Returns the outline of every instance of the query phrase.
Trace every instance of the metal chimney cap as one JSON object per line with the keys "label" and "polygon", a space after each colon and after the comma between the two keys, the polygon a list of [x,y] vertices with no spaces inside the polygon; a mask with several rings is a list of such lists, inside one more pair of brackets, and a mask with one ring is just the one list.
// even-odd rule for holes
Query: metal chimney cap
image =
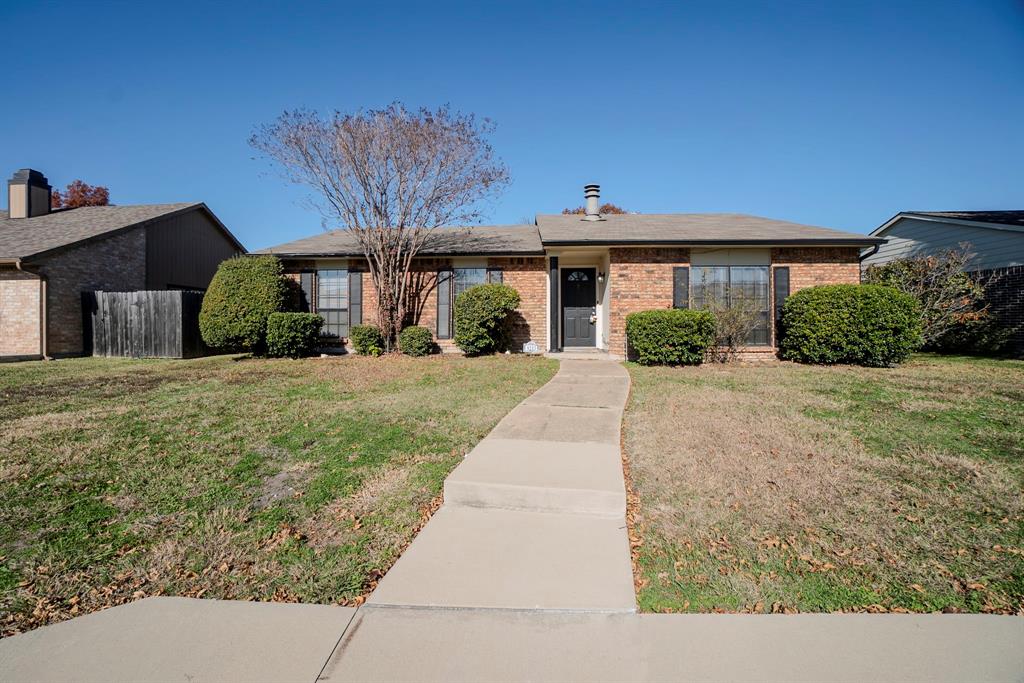
{"label": "metal chimney cap", "polygon": [[604,220],[601,216],[599,210],[600,185],[592,183],[584,185],[585,205],[585,212],[582,220],[589,221],[597,221]]}

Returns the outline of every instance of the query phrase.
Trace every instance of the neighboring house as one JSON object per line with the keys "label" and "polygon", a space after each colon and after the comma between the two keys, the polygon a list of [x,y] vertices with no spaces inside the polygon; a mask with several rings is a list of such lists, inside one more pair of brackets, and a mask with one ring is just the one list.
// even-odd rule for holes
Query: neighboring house
{"label": "neighboring house", "polygon": [[862,264],[865,268],[897,259],[931,255],[967,244],[973,256],[967,267],[968,271],[986,285],[986,299],[994,317],[1010,334],[1009,349],[1019,355],[1024,353],[1024,210],[1008,211],[906,212],[901,212],[873,231],[872,236],[885,238],[886,243],[864,252]]}
{"label": "neighboring house", "polygon": [[83,351],[82,292],[97,290],[118,291],[176,289],[205,289],[221,261],[246,250],[202,202],[154,205],[85,207],[50,211],[50,187],[43,174],[25,168],[8,180],[9,211],[0,213],[0,360],[78,355]]}
{"label": "neighboring house", "polygon": [[[774,354],[777,311],[785,297],[801,288],[819,284],[860,282],[859,249],[883,242],[881,238],[738,214],[645,214],[599,215],[597,185],[586,187],[587,213],[583,215],[538,215],[535,225],[435,229],[416,261],[415,301],[409,323],[430,327],[443,350],[452,349],[454,298],[468,287],[485,282],[503,282],[517,289],[522,300],[513,331],[517,350],[532,340],[540,350],[595,348],[626,355],[625,318],[631,312],[676,307],[701,307],[711,293],[722,299],[738,291],[758,302],[762,311],[761,323],[750,337],[749,353]],[[325,316],[327,333],[344,342],[351,325],[373,321],[376,298],[359,245],[349,231],[336,230],[262,250],[282,258],[287,272],[300,283],[308,308]]]}

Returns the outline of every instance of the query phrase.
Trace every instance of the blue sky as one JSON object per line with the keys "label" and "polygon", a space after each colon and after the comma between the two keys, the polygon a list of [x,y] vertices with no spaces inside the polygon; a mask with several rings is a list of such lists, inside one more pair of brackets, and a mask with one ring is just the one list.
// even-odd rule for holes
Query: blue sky
{"label": "blue sky", "polygon": [[506,3],[165,3],[4,3],[0,6],[1,52],[8,67],[0,116],[0,173],[33,166],[60,188],[75,178],[108,186],[116,204],[204,200],[250,249],[321,231],[321,216],[303,205],[304,189],[287,185],[246,144],[253,128],[294,107],[353,110],[401,101],[410,106],[449,105],[497,121],[494,145],[511,170],[514,184],[490,207],[488,223],[509,223],[582,203],[582,184],[600,182],[604,199],[641,212],[744,212],[866,233],[900,210],[1024,209],[1024,3],[1013,0],[931,2]]}

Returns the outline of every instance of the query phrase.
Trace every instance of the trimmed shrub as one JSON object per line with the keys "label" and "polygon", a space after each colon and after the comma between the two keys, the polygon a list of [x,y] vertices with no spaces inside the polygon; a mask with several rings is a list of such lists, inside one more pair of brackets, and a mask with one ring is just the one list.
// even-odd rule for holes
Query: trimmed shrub
{"label": "trimmed shrub", "polygon": [[268,355],[275,357],[287,357],[296,358],[312,355],[320,346],[320,332],[324,322],[321,316],[308,313],[279,312],[271,314],[268,318],[266,343]]}
{"label": "trimmed shrub", "polygon": [[632,313],[626,316],[626,334],[631,356],[638,362],[645,365],[662,364],[671,365],[700,364],[716,338],[716,324],[714,314],[707,310],[677,309],[662,309]]}
{"label": "trimmed shrub", "polygon": [[281,310],[285,303],[287,291],[280,262],[275,256],[239,256],[221,262],[204,297],[199,318],[201,336],[207,345],[220,351],[233,352],[241,351],[262,352],[265,347],[267,321],[270,315]]}
{"label": "trimmed shrub", "polygon": [[383,335],[378,327],[370,325],[357,325],[352,327],[349,334],[349,338],[356,352],[362,355],[379,356],[384,352],[385,347]]}
{"label": "trimmed shrub", "polygon": [[416,357],[425,356],[433,352],[434,346],[433,336],[430,330],[421,326],[411,326],[403,329],[399,335],[398,341],[400,350],[403,354]]}
{"label": "trimmed shrub", "polygon": [[812,287],[800,290],[785,300],[782,317],[781,355],[784,359],[813,364],[852,364],[876,367],[888,367],[902,362],[922,344],[920,305],[915,298],[888,286],[841,284]]}
{"label": "trimmed shrub", "polygon": [[518,292],[511,287],[503,284],[485,284],[471,287],[456,297],[454,309],[455,343],[466,355],[477,355],[508,350],[511,341],[511,315],[519,305],[520,299]]}

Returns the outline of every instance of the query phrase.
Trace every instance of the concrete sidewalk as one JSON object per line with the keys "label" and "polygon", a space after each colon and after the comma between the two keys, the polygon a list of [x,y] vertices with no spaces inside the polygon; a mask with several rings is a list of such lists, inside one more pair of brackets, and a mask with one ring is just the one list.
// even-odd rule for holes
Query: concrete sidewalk
{"label": "concrete sidewalk", "polygon": [[1024,681],[1024,618],[981,615],[713,615],[709,614],[675,615],[527,612],[500,610],[421,610],[362,607],[320,679],[335,682],[362,681],[716,681],[920,681],[939,682]]}
{"label": "concrete sidewalk", "polygon": [[510,412],[445,481],[445,503],[378,585],[367,604],[379,607],[422,607],[634,612],[636,608],[625,518],[625,492],[619,445],[621,419],[629,391],[629,374],[617,363],[598,360],[564,360],[555,378]]}
{"label": "concrete sidewalk", "polygon": [[359,608],[167,598],[151,598],[0,640],[0,680],[15,683],[209,681],[563,681],[1015,681],[1024,680],[1024,618],[980,615],[662,615],[470,609]]}
{"label": "concrete sidewalk", "polygon": [[334,606],[207,600],[166,597],[155,597],[97,612],[0,640],[0,682],[70,682],[85,683],[190,681],[307,682],[316,680],[357,610]]}

